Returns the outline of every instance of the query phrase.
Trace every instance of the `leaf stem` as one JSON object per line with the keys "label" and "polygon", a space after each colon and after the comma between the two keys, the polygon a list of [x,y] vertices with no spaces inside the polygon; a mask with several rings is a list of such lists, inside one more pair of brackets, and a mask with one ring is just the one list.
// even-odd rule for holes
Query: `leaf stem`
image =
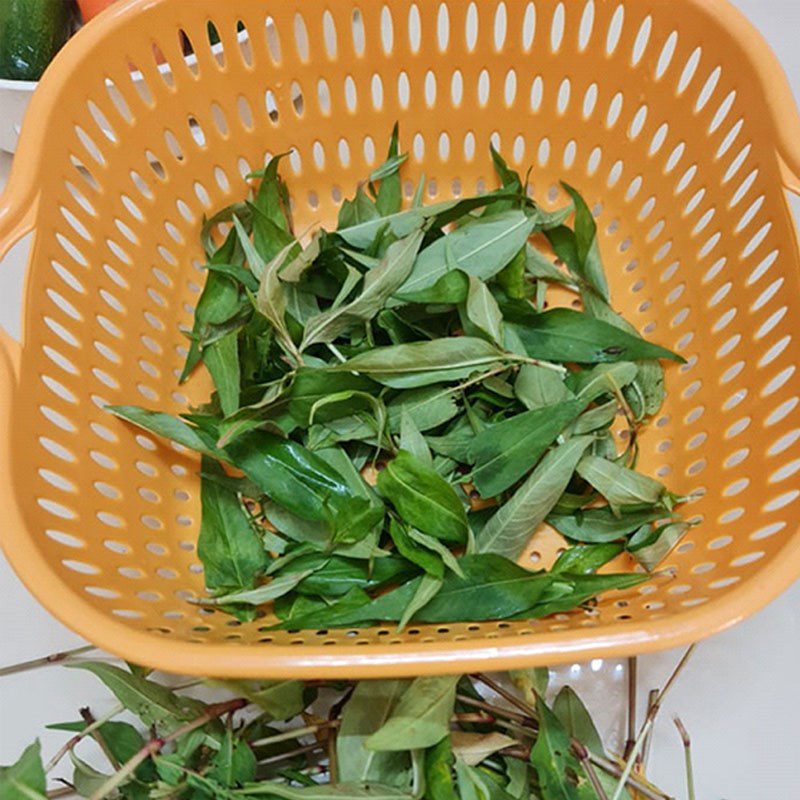
{"label": "leaf stem", "polygon": [[179,727],[164,737],[158,737],[150,740],[115,773],[92,794],[90,800],[101,800],[109,795],[118,787],[123,784],[136,768],[150,757],[159,753],[165,745],[176,740],[213,720],[230,712],[238,710],[250,704],[245,698],[237,698],[232,700],[209,706],[203,714]]}
{"label": "leaf stem", "polygon": [[294,757],[319,750],[322,751],[326,748],[324,742],[314,742],[307,745],[304,745],[293,750],[264,759],[258,762],[260,766],[270,765],[283,762],[283,761],[290,760]]}
{"label": "leaf stem", "polygon": [[627,713],[627,738],[624,750],[624,757],[627,761],[635,742],[636,719],[637,682],[638,664],[636,656],[627,659],[627,676],[628,680],[627,695],[628,708]]}
{"label": "leaf stem", "polygon": [[679,717],[675,716],[673,721],[677,728],[682,740],[684,748],[688,800],[695,800],[696,796],[695,789],[693,767],[691,747],[691,739],[689,734]]}
{"label": "leaf stem", "polygon": [[542,367],[559,373],[563,375],[568,371],[567,368],[562,365],[526,356],[521,356],[513,354],[507,354],[506,357],[509,361]]}
{"label": "leaf stem", "polygon": [[96,649],[93,645],[85,645],[70,650],[58,652],[46,656],[0,668],[0,677],[23,672],[55,664],[61,663],[82,654],[92,651]]}
{"label": "leaf stem", "polygon": [[598,800],[608,800],[608,796],[603,787],[589,757],[589,752],[586,747],[579,742],[575,741],[572,744],[572,749],[576,756],[583,766]]}
{"label": "leaf stem", "polygon": [[73,796],[77,795],[77,792],[73,786],[64,786],[59,788],[50,790],[46,793],[47,798],[59,798]]}
{"label": "leaf stem", "polygon": [[476,673],[473,677],[488,687],[527,716],[535,719],[536,713],[535,709],[483,673]]}
{"label": "leaf stem", "polygon": [[[110,749],[99,727],[93,730],[92,737],[101,749],[111,765],[116,770],[120,770],[121,764]],[[88,726],[95,724],[97,720],[93,715],[88,707],[79,708],[79,712]]]}
{"label": "leaf stem", "polygon": [[335,719],[316,724],[287,730],[275,735],[254,741],[250,743],[250,747],[261,747],[301,737],[302,736],[316,733],[327,728],[336,727],[340,726],[340,720]]}
{"label": "leaf stem", "polygon": [[[500,718],[504,717],[524,729],[534,732],[538,731],[538,722],[532,716],[519,714],[504,708],[500,707],[459,694],[456,698],[466,705],[482,709]],[[631,775],[630,770],[622,783],[650,800],[671,800],[670,796],[653,786]],[[606,773],[619,779],[624,775],[623,769],[612,761],[600,755],[589,751],[588,757],[591,763]],[[515,698],[517,707],[523,706],[530,711],[530,707],[523,703],[519,698]],[[506,727],[501,719],[496,719],[496,724]]]}
{"label": "leaf stem", "polygon": [[660,691],[656,700],[652,705],[626,761],[625,767],[611,800],[619,800],[627,780],[637,761],[645,741],[653,725],[664,698],[683,669],[697,645],[693,644],[687,649],[663,687]]}
{"label": "leaf stem", "polygon": [[93,723],[89,725],[82,731],[73,736],[62,746],[45,766],[45,773],[50,772],[66,754],[70,752],[82,739],[96,731],[99,727],[112,719],[116,716],[124,711],[124,705],[118,704],[108,712]]}

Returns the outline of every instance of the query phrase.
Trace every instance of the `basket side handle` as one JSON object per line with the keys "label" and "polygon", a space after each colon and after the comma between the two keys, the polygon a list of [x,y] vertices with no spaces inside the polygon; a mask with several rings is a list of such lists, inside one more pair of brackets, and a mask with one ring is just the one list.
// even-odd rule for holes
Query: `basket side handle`
{"label": "basket side handle", "polygon": [[752,61],[762,92],[774,133],[775,153],[784,187],[793,193],[800,195],[800,115],[797,102],[785,71],[777,56],[763,35],[745,15],[728,0],[689,0],[694,4],[721,22],[735,43]]}
{"label": "basket side handle", "polygon": [[[26,176],[17,168],[12,168],[7,185],[0,197],[0,263],[4,259],[12,247],[25,235],[33,230],[36,216],[37,196]],[[9,407],[11,389],[16,385],[21,351],[21,345],[0,324],[0,414],[4,413]]]}

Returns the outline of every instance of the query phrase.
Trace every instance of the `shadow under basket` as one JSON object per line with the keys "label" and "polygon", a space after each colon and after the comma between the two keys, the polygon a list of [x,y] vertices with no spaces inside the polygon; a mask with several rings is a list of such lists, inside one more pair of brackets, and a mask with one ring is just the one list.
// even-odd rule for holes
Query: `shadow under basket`
{"label": "shadow under basket", "polygon": [[[786,81],[767,45],[724,0],[386,2],[122,0],[84,28],[58,55],[33,97],[8,188],[0,201],[0,252],[32,230],[21,345],[3,333],[0,354],[0,498],[3,548],[26,585],[54,615],[90,641],[126,659],[173,672],[240,677],[370,677],[507,668],[646,652],[696,640],[740,620],[776,596],[800,573],[798,357],[798,245],[784,190],[800,188],[800,121]],[[534,195],[548,209],[561,203],[559,178],[579,187],[596,213],[614,304],[649,338],[684,355],[688,363],[667,369],[668,402],[642,435],[640,467],[682,494],[698,494],[685,513],[700,522],[663,564],[676,575],[602,597],[593,609],[531,621],[326,631],[268,632],[268,616],[245,625],[187,602],[204,591],[196,549],[199,512],[197,461],[190,453],[132,430],[102,410],[106,403],[137,403],[176,414],[209,394],[202,373],[180,388],[177,379],[203,274],[199,235],[202,219],[247,193],[245,175],[273,154],[291,151],[285,167],[298,231],[315,220],[331,226],[343,197],[379,162],[395,120],[409,151],[408,189],[424,172],[428,202],[494,186],[489,141],[523,172],[531,163]],[[522,560],[546,560],[558,542],[539,532]]]}

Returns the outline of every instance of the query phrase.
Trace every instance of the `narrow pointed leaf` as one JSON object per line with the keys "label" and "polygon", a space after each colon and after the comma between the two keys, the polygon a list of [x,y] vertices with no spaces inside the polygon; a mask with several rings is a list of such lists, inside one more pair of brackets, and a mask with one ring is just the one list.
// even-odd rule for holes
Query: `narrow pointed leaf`
{"label": "narrow pointed leaf", "polygon": [[565,490],[583,454],[593,440],[589,437],[576,437],[550,451],[526,480],[511,497],[488,521],[477,538],[477,548],[480,553],[495,553],[514,559],[518,557],[538,525],[545,519]]}

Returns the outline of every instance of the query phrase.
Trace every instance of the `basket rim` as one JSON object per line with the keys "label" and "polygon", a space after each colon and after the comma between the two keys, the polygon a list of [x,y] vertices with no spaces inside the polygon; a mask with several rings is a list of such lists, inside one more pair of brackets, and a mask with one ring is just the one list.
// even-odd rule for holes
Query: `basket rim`
{"label": "basket rim", "polygon": [[[135,629],[110,617],[70,588],[44,557],[26,527],[10,480],[0,482],[0,498],[6,517],[0,529],[0,544],[16,573],[44,607],[68,627],[110,653],[155,668],[192,675],[247,678],[394,677],[535,666],[600,657],[619,657],[676,647],[717,633],[752,615],[790,586],[800,574],[800,523],[779,553],[740,585],[706,604],[655,620],[622,622],[590,628],[577,635],[574,631],[551,631],[513,639],[484,637],[456,642],[357,646],[203,644],[170,639]],[[39,155],[56,99],[86,47],[112,33],[132,15],[146,12],[139,0],[120,0],[78,33],[60,52],[39,83],[28,112],[29,123],[17,153],[6,190],[0,197],[0,257],[23,235],[33,229],[37,218]],[[765,40],[744,15],[727,0],[681,0],[684,4],[701,10],[747,48],[749,65],[762,89],[776,134],[775,152],[786,188],[800,194],[800,116],[784,71]],[[9,445],[16,380],[22,346],[0,328],[0,460],[9,476],[12,454]],[[147,9],[166,3],[183,4],[192,0],[150,0]],[[651,0],[661,5],[674,0]]]}

